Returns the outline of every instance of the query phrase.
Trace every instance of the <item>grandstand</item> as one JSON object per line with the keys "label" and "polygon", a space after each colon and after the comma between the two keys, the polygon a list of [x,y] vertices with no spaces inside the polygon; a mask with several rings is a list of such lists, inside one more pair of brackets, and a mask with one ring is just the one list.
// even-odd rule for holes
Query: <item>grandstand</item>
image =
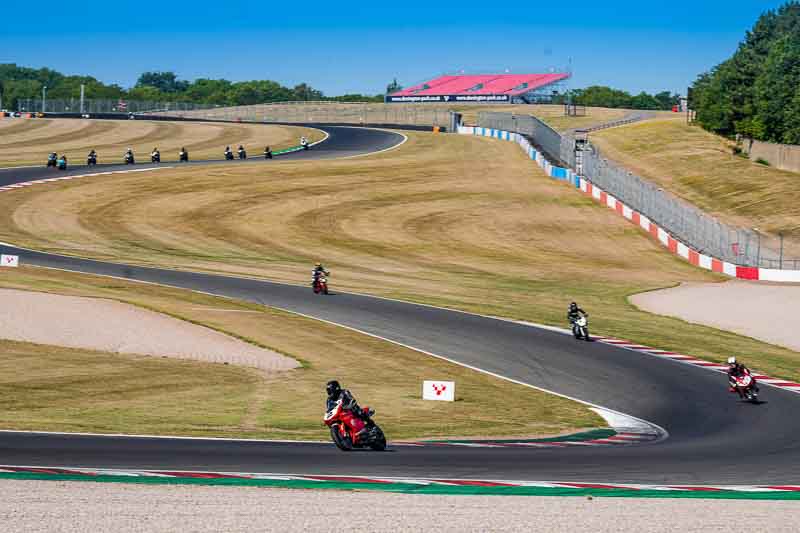
{"label": "grandstand", "polygon": [[554,90],[558,91],[560,83],[571,77],[569,73],[553,73],[549,74],[492,74],[470,75],[444,75],[385,96],[385,102],[391,103],[457,102],[466,103],[470,102],[529,103],[550,101]]}

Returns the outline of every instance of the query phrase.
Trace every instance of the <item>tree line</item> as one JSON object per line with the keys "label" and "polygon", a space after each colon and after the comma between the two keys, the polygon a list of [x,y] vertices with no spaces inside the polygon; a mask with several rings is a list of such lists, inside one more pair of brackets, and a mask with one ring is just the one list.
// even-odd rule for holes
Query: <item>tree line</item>
{"label": "tree line", "polygon": [[800,2],[792,1],[775,10],[766,11],[747,33],[732,57],[699,76],[691,90],[691,102],[698,122],[706,129],[727,136],[739,134],[759,140],[800,145]]}
{"label": "tree line", "polygon": [[[576,104],[595,107],[619,108],[645,110],[670,110],[679,103],[680,95],[664,91],[654,94],[643,92],[636,94],[631,94],[625,91],[605,86],[591,86],[584,89],[576,89],[571,91],[572,102]],[[561,102],[565,101],[567,97],[561,97]]]}
{"label": "tree line", "polygon": [[[47,87],[47,99],[66,99],[79,97],[81,84],[85,85],[85,97],[91,99],[120,99],[134,101],[185,102],[224,106],[229,106],[288,101],[316,101],[325,100],[347,102],[383,102],[383,95],[348,94],[331,97],[305,83],[288,88],[273,80],[258,80],[235,82],[223,79],[198,78],[192,81],[182,80],[173,72],[146,72],[141,74],[133,87],[126,89],[117,84],[106,84],[90,76],[66,75],[48,68],[35,69],[9,64],[0,64],[0,95],[5,109],[17,110],[17,100],[41,98],[42,87]],[[645,92],[633,95],[627,92],[603,86],[592,86],[571,91],[573,103],[590,106],[655,110],[668,110],[678,103],[679,96],[666,91],[652,95]],[[386,94],[403,89],[395,78],[386,88]],[[566,101],[566,95],[555,98],[555,104]]]}
{"label": "tree line", "polygon": [[85,85],[85,98],[90,99],[116,99],[145,101],[184,102],[228,106],[287,101],[317,101],[321,100],[342,101],[383,101],[383,95],[348,94],[331,97],[305,83],[289,88],[271,80],[260,80],[233,82],[223,79],[200,78],[193,81],[180,80],[174,72],[146,72],[140,75],[135,85],[127,89],[117,84],[106,84],[90,76],[66,75],[48,68],[35,69],[9,64],[0,64],[0,92],[3,108],[15,110],[19,99],[40,98],[45,86],[48,99],[67,99],[80,97],[80,85]]}

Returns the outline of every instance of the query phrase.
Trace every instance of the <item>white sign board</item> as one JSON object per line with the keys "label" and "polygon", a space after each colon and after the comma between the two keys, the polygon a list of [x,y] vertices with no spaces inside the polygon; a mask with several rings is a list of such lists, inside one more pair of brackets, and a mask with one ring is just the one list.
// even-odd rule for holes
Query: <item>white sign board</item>
{"label": "white sign board", "polygon": [[455,382],[447,381],[426,381],[423,382],[423,400],[446,401],[455,401]]}
{"label": "white sign board", "polygon": [[0,266],[7,267],[18,267],[19,261],[18,256],[14,255],[8,255],[2,254],[4,255],[0,255]]}

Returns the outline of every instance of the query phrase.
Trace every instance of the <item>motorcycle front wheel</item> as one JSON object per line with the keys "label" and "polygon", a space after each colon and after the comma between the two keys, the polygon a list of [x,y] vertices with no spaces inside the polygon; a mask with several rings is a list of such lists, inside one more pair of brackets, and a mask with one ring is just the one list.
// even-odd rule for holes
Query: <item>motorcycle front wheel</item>
{"label": "motorcycle front wheel", "polygon": [[353,447],[352,441],[349,436],[342,436],[337,425],[330,428],[332,440],[335,444],[340,450],[345,451],[351,451]]}
{"label": "motorcycle front wheel", "polygon": [[384,451],[386,447],[386,441],[385,436],[381,429],[377,425],[373,430],[373,438],[370,444],[370,448],[375,451]]}

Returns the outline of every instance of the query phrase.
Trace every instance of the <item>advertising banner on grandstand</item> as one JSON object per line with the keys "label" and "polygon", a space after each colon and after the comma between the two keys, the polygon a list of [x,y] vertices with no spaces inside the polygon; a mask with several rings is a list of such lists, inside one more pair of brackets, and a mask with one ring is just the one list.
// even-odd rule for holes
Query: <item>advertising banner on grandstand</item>
{"label": "advertising banner on grandstand", "polygon": [[423,400],[444,401],[455,401],[455,383],[451,381],[429,381],[427,380],[423,382]]}
{"label": "advertising banner on grandstand", "polygon": [[462,102],[466,103],[473,102],[510,102],[510,95],[466,95],[460,94],[458,95],[432,95],[416,96],[412,95],[398,96],[386,96],[386,103],[425,103],[434,102]]}

